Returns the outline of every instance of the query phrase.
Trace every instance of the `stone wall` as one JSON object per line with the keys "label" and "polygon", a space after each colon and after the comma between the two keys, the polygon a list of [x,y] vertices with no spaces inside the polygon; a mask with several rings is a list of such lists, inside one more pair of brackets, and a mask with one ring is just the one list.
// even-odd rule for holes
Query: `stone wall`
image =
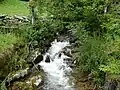
{"label": "stone wall", "polygon": [[15,16],[4,15],[0,15],[0,27],[3,28],[1,27],[5,26],[18,25],[28,23],[30,23],[30,21],[27,16],[21,16],[13,15]]}

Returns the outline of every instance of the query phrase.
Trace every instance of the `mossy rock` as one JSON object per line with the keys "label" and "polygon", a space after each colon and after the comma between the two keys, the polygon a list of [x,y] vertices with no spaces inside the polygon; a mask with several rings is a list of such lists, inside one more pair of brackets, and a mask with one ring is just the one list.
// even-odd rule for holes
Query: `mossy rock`
{"label": "mossy rock", "polygon": [[9,90],[35,90],[32,84],[27,84],[23,82],[17,82],[11,87],[9,87]]}
{"label": "mossy rock", "polygon": [[8,87],[9,90],[37,90],[38,86],[41,85],[43,79],[41,75],[37,75],[35,76],[34,76],[27,78],[23,80],[14,82],[11,86]]}

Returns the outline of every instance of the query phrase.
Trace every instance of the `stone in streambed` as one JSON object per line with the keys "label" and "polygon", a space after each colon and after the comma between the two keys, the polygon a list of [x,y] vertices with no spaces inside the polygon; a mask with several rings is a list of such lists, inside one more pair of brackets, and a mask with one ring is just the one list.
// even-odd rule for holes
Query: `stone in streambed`
{"label": "stone in streambed", "polygon": [[22,77],[23,77],[29,73],[29,71],[28,73],[29,68],[27,68],[23,70],[20,70],[15,73],[10,74],[6,80],[7,83],[14,81]]}
{"label": "stone in streambed", "polygon": [[50,63],[50,56],[47,55],[45,62],[48,63]]}
{"label": "stone in streambed", "polygon": [[63,49],[62,51],[66,56],[71,57],[73,56],[71,52],[72,52],[71,49],[73,47],[70,46],[68,46],[64,48]]}
{"label": "stone in streambed", "polygon": [[104,89],[107,90],[117,90],[118,82],[115,80],[111,80],[113,81],[106,82],[104,86]]}
{"label": "stone in streambed", "polygon": [[43,59],[43,55],[41,54],[39,55],[38,55],[34,61],[35,65],[36,64],[42,61]]}

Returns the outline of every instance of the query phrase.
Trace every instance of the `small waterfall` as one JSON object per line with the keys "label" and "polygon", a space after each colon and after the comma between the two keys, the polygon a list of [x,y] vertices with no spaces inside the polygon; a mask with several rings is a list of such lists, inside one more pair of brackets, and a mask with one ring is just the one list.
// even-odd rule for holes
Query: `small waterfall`
{"label": "small waterfall", "polygon": [[[48,52],[45,53],[43,61],[42,60],[39,64],[42,68],[44,71],[46,75],[45,77],[45,81],[42,89],[45,90],[76,90],[72,87],[75,85],[71,82],[73,81],[70,81],[69,77],[72,76],[69,74],[73,71],[72,70],[67,63],[65,63],[64,59],[65,59],[69,58],[67,59],[71,58],[67,56],[62,53],[63,48],[67,47],[65,46],[70,46],[69,42],[65,41],[66,42],[57,42],[57,40],[55,40],[55,41],[51,43],[51,47],[49,48]],[[51,60],[47,60],[50,62],[46,62],[46,60],[49,55],[49,59]]]}

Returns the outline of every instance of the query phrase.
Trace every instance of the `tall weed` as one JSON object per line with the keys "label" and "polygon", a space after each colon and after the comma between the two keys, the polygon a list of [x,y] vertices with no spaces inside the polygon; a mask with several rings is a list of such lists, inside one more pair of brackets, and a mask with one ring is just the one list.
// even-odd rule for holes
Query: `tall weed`
{"label": "tall weed", "polygon": [[96,36],[93,37],[88,35],[89,34],[85,32],[87,31],[78,31],[77,35],[79,39],[79,44],[80,44],[78,48],[76,48],[80,51],[77,54],[77,60],[76,60],[77,62],[76,63],[77,69],[80,75],[80,73],[84,73],[88,72],[87,73],[92,75],[93,76],[94,76],[95,83],[97,83],[102,84],[104,81],[103,82],[104,78],[103,78],[105,74],[101,71],[100,72],[99,68],[101,64],[105,65],[107,61],[108,58],[107,49],[106,41],[100,37]]}

